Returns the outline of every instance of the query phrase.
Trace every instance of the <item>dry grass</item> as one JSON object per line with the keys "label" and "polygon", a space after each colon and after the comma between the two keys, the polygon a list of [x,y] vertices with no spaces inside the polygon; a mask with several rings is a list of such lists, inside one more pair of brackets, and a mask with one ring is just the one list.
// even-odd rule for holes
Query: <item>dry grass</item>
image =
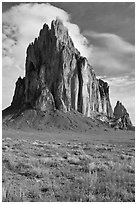
{"label": "dry grass", "polygon": [[2,180],[3,178],[2,198],[4,202],[37,202],[60,201],[78,202],[82,201],[87,202],[98,202],[103,201],[110,202],[115,201],[124,202],[131,202],[135,201],[135,153],[133,145],[129,147],[109,144],[96,145],[88,143],[81,143],[77,141],[71,142],[65,142],[61,141],[55,142],[48,142],[36,141],[32,143],[25,140],[12,140],[8,138],[3,140],[3,172]]}

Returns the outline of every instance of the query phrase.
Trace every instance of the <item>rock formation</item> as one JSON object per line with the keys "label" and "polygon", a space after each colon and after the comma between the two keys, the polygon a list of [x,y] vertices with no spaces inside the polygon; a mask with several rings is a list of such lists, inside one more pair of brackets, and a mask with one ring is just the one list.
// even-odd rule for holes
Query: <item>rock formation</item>
{"label": "rock formation", "polygon": [[21,79],[23,78],[19,77],[16,83],[15,90],[13,98],[11,105],[13,107],[17,108],[23,105],[25,100],[25,78]]}
{"label": "rock formation", "polygon": [[3,111],[3,115],[10,114],[13,120],[16,111],[17,118],[25,109],[30,109],[35,112],[35,116],[39,113],[46,115],[50,114],[52,110],[61,110],[64,114],[69,111],[73,112],[77,111],[86,116],[90,117],[107,124],[112,127],[120,129],[132,129],[132,124],[126,109],[118,100],[113,114],[109,96],[109,88],[108,83],[100,79],[97,79],[93,69],[86,58],[81,56],[79,51],[75,47],[68,33],[68,31],[59,20],[51,22],[51,29],[45,24],[39,34],[39,37],[35,39],[35,41],[28,46],[25,69],[25,76],[22,80],[20,76],[17,81],[11,106]]}
{"label": "rock formation", "polygon": [[114,109],[115,126],[116,128],[125,129],[130,129],[132,126],[131,119],[130,121],[129,114],[127,112],[126,108],[123,106],[121,102],[117,101],[117,103]]}
{"label": "rock formation", "polygon": [[106,114],[109,118],[113,117],[113,113],[110,101],[109,94],[109,88],[108,83],[103,81],[104,80],[99,79],[99,89],[101,101],[102,109],[103,114],[104,113],[108,113]]}
{"label": "rock formation", "polygon": [[102,80],[98,80],[92,67],[88,62],[86,58],[81,56],[79,52],[75,47],[68,33],[68,31],[59,20],[51,22],[51,29],[49,29],[48,25],[44,24],[43,29],[39,32],[39,37],[35,39],[34,43],[30,44],[27,49],[26,66],[26,73],[23,79],[19,78],[16,84],[15,92],[11,106],[20,106],[28,104],[35,109],[43,111],[55,109],[61,110],[65,112],[73,109],[80,112],[86,116],[91,116],[93,112],[100,112],[105,114],[109,117],[113,117],[113,113],[109,97],[109,87],[107,83]]}

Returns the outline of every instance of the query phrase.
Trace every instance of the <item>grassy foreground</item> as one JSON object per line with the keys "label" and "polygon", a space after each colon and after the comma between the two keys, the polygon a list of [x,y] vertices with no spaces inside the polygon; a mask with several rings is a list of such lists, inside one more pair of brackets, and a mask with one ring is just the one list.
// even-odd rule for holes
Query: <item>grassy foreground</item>
{"label": "grassy foreground", "polygon": [[107,201],[111,202],[117,201],[122,202],[124,201],[131,202],[135,201],[135,149],[133,145],[121,146],[123,145],[117,144],[118,145],[103,143],[105,144],[97,144],[82,142],[77,141],[79,140],[69,141],[61,141],[51,142],[39,141],[31,142],[27,140],[13,140],[10,138],[4,138],[2,143],[3,155],[2,163],[3,161],[2,184],[2,196],[3,202],[32,202],[65,201],[73,202],[78,201],[92,202]]}

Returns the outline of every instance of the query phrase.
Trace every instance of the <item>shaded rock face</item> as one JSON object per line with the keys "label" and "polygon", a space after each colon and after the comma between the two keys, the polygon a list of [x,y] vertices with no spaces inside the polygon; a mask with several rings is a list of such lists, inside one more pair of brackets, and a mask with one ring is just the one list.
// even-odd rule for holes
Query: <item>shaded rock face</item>
{"label": "shaded rock face", "polygon": [[132,126],[131,119],[130,121],[129,114],[127,112],[126,108],[123,106],[121,102],[117,101],[117,103],[114,109],[114,116],[116,120],[115,125],[116,123],[117,128],[124,129],[130,129]]}
{"label": "shaded rock face", "polygon": [[11,105],[11,106],[16,108],[23,105],[25,101],[25,78],[21,79],[23,78],[19,77],[16,83],[15,90],[13,98]]}
{"label": "shaded rock face", "polygon": [[113,116],[112,106],[111,105],[109,95],[109,88],[108,83],[103,81],[104,80],[99,79],[99,89],[101,101],[102,108],[102,112],[105,113],[106,113],[106,115],[110,118],[114,117]]}
{"label": "shaded rock face", "polygon": [[87,116],[91,116],[93,112],[100,112],[105,113],[108,117],[112,117],[113,113],[110,102],[109,95],[109,88],[107,83],[102,80],[98,80],[92,67],[88,62],[86,58],[82,57],[78,51],[75,47],[69,35],[67,30],[60,21],[56,20],[57,21],[52,21],[51,29],[45,24],[40,32],[39,37],[35,39],[34,43],[31,43],[28,47],[27,51],[26,66],[26,71],[25,78],[19,79],[16,84],[15,95],[14,94],[12,105],[19,105],[20,103],[29,104],[34,108],[43,111],[55,109],[61,110],[65,112],[73,109],[82,113]]}

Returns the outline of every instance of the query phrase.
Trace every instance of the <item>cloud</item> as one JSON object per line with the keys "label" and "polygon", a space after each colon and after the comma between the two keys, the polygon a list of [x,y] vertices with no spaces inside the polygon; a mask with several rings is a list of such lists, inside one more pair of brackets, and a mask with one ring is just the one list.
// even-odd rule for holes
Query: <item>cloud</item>
{"label": "cloud", "polygon": [[[42,28],[44,23],[46,23],[50,26],[52,20],[57,18],[61,19],[63,23],[68,29],[68,31],[73,41],[75,46],[81,53],[83,55],[88,58],[91,54],[92,46],[88,46],[88,42],[86,38],[80,33],[80,29],[77,25],[70,22],[70,15],[62,9],[55,7],[49,4],[41,3],[42,4],[34,3],[23,3],[16,6],[12,7],[7,11],[3,13],[2,19],[3,27],[2,26],[3,33],[2,37],[3,37],[2,49],[3,59],[3,77],[10,76],[6,73],[9,72],[17,73],[21,76],[24,75],[26,51],[28,44],[32,42],[39,34],[40,29]],[[3,83],[6,90],[13,88],[15,81],[15,76],[11,75],[9,79],[12,85],[9,88],[7,83],[4,79]],[[11,101],[11,95],[8,101],[5,93],[3,96],[3,108],[7,106]]]}
{"label": "cloud", "polygon": [[[17,39],[17,45],[15,46],[15,50],[19,50],[20,51],[22,50],[22,54],[19,54],[24,56],[24,55],[27,45],[37,37],[41,28],[42,28],[44,23],[46,23],[50,26],[52,20],[57,18],[57,17],[62,20],[64,25],[68,28],[69,33],[73,41],[75,46],[81,53],[83,55],[87,57],[89,56],[89,50],[87,50],[88,42],[86,38],[80,33],[80,31],[79,27],[75,24],[70,23],[70,17],[68,13],[63,10],[53,6],[49,4],[44,4],[32,3],[26,4],[24,3],[17,6],[12,7],[11,9],[3,14],[3,25],[4,23],[3,31],[9,39],[13,36],[13,26],[14,28],[14,37]],[[16,56],[19,52],[18,52],[14,54],[16,58]]]}
{"label": "cloud", "polygon": [[85,35],[90,37],[94,45],[93,48],[93,56],[92,60],[90,60],[93,64],[96,70],[101,73],[102,71],[102,75],[105,74],[110,75],[108,76],[123,74],[123,72],[128,73],[134,70],[135,52],[135,47],[131,44],[123,39],[119,36],[115,34],[107,33],[99,33],[92,31],[85,31],[84,33]]}

